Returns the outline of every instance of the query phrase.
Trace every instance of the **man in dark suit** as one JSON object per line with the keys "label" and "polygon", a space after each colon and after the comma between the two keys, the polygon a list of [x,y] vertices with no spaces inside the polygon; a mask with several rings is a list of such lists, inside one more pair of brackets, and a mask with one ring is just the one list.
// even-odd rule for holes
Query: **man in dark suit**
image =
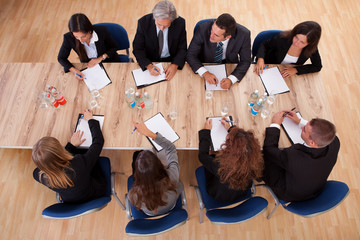
{"label": "man in dark suit", "polygon": [[184,65],[185,61],[187,45],[185,25],[185,20],[179,16],[178,18],[174,5],[168,1],[161,1],[155,5],[152,14],[146,15],[139,19],[137,30],[133,43],[133,52],[142,70],[148,69],[152,75],[156,76],[160,74],[160,69],[153,65],[152,62],[172,62],[164,71],[168,80],[172,79],[178,69],[182,69]]}
{"label": "man in dark suit", "polygon": [[[295,113],[291,111],[282,111],[275,114],[272,119],[272,124],[266,130],[266,134],[264,142],[263,150],[265,165],[263,180],[274,192],[278,198],[287,201],[304,201],[315,197],[320,194],[324,187],[328,177],[336,162],[340,146],[340,142],[336,134],[335,126],[327,120],[316,118],[308,122],[303,119],[299,119]],[[302,126],[301,138],[304,140],[304,144],[295,144],[288,148],[278,149],[278,143],[280,135],[280,125],[284,118],[284,114],[296,123]]]}
{"label": "man in dark suit", "polygon": [[[220,86],[224,89],[229,89],[233,83],[238,82],[244,77],[251,63],[251,54],[250,31],[242,25],[236,23],[235,19],[229,14],[222,14],[214,21],[208,21],[202,24],[200,24],[189,46],[186,59],[193,71],[203,77],[210,84],[217,84],[220,80]],[[228,78],[220,79],[218,80],[215,75],[212,74],[205,69],[202,63],[217,63],[238,63],[238,65]]]}

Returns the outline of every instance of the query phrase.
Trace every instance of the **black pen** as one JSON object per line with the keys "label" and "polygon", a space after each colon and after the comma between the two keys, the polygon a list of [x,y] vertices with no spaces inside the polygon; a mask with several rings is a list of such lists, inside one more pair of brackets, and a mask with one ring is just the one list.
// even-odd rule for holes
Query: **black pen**
{"label": "black pen", "polygon": [[[290,111],[285,113],[284,112],[283,117],[284,117],[290,113]],[[290,110],[293,111],[297,108],[295,107]]]}

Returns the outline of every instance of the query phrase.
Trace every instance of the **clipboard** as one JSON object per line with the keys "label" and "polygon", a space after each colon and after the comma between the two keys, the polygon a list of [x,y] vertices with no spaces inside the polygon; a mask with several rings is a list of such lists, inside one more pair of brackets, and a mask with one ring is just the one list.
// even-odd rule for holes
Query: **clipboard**
{"label": "clipboard", "polygon": [[[210,150],[214,151],[218,151],[223,143],[225,143],[226,137],[228,133],[226,129],[222,126],[220,121],[222,117],[209,117],[206,119],[213,119],[212,123],[212,127],[210,135],[211,135],[211,143]],[[233,120],[232,116],[227,116],[227,119],[231,121]],[[233,126],[233,124],[234,123],[230,122],[230,126]]]}
{"label": "clipboard", "polygon": [[165,75],[163,67],[161,63],[157,63],[159,64],[154,64],[161,70],[159,71],[163,73],[158,76],[152,76],[148,70],[143,71],[141,68],[133,70],[131,72],[136,85],[137,89],[139,89],[161,82],[166,81]]}
{"label": "clipboard", "polygon": [[103,88],[112,83],[112,82],[109,76],[102,63],[100,63],[91,68],[85,68],[81,70],[85,75],[86,76],[84,80],[89,90],[90,91],[91,91],[95,89],[99,90]]}
{"label": "clipboard", "polygon": [[[82,119],[83,114],[80,113],[78,116],[77,121],[74,132],[75,132],[78,130],[80,130],[84,132],[83,139],[84,137],[86,139],[87,140],[78,147],[82,148],[88,148],[91,146],[92,142],[92,135],[87,121]],[[100,124],[100,128],[101,130],[103,125],[104,119],[104,115],[93,115],[93,119],[98,120]]]}
{"label": "clipboard", "polygon": [[270,93],[276,94],[280,94],[290,92],[290,90],[287,85],[283,77],[282,76],[278,67],[274,67],[272,68],[268,68],[263,70],[263,73],[259,76],[261,80],[265,90],[269,96]]}
{"label": "clipboard", "polygon": [[[300,126],[292,121],[290,118],[285,117],[281,126],[284,130],[285,133],[289,139],[292,144],[298,144],[296,143],[303,144],[304,142],[305,141],[301,138],[301,134],[302,130]],[[301,116],[300,112],[296,112],[297,115],[300,119],[301,117]]]}
{"label": "clipboard", "polygon": [[205,81],[205,90],[209,90],[222,91],[229,90],[221,88],[220,83],[220,82],[223,78],[227,78],[226,69],[226,65],[224,64],[215,64],[213,65],[204,65],[205,69],[216,76],[219,82],[217,85],[213,84],[210,84]]}

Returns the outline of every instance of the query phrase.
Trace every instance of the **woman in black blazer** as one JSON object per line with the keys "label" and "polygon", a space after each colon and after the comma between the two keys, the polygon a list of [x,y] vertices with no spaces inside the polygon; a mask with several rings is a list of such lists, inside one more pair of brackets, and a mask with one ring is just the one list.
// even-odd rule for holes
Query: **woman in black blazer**
{"label": "woman in black blazer", "polygon": [[[318,72],[322,69],[321,59],[317,48],[321,35],[321,27],[318,23],[311,21],[306,21],[297,25],[290,31],[286,31],[277,35],[270,39],[262,42],[257,53],[257,63],[253,71],[258,74],[262,73],[265,64],[290,64],[301,65],[294,67],[286,67],[281,73],[284,78],[292,76],[296,74],[300,75],[308,73]],[[302,65],[310,58],[311,64]]]}
{"label": "woman in black blazer", "polygon": [[88,67],[92,67],[103,61],[108,62],[121,62],[116,51],[118,47],[116,42],[111,36],[106,27],[102,26],[93,26],[87,17],[84,14],[78,13],[71,16],[68,27],[70,32],[64,34],[63,42],[58,55],[58,61],[64,68],[64,72],[71,72],[75,74],[76,78],[83,79],[84,75],[69,62],[68,58],[72,49],[78,54],[81,62],[88,62]]}

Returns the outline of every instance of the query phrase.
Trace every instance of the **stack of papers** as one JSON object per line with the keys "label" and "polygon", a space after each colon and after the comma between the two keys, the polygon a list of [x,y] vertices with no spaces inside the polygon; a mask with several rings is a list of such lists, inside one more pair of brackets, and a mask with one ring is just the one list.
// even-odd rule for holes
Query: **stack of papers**
{"label": "stack of papers", "polygon": [[[75,130],[75,132],[79,130],[84,132],[83,137],[84,138],[87,140],[81,144],[80,147],[82,147],[87,148],[91,146],[92,142],[92,135],[90,131],[89,125],[87,120],[82,119],[83,114],[79,114],[76,127]],[[100,124],[100,128],[102,129],[104,120],[104,115],[95,115],[94,114],[93,119],[98,120]]]}
{"label": "stack of papers", "polygon": [[91,68],[87,68],[83,70],[82,71],[82,72],[85,76],[84,81],[88,87],[89,91],[91,91],[95,89],[99,90],[112,83],[107,74],[103,66],[98,64]]}
{"label": "stack of papers", "polygon": [[149,70],[142,71],[142,69],[140,68],[132,71],[132,74],[134,78],[136,85],[138,89],[166,80],[165,73],[163,67],[161,63],[156,64],[154,65],[160,69],[160,75],[156,76],[152,76],[149,71]]}
{"label": "stack of papers", "polygon": [[264,69],[262,74],[260,74],[260,77],[267,93],[278,94],[288,92],[290,91],[285,81],[280,72],[278,67],[274,67],[272,68]]}
{"label": "stack of papers", "polygon": [[205,81],[206,87],[205,85],[206,90],[227,90],[229,89],[224,89],[220,87],[220,81],[225,78],[227,78],[225,64],[220,64],[222,65],[206,65],[203,67],[207,68],[205,69],[216,76],[219,82],[218,84],[209,84],[209,83]]}

